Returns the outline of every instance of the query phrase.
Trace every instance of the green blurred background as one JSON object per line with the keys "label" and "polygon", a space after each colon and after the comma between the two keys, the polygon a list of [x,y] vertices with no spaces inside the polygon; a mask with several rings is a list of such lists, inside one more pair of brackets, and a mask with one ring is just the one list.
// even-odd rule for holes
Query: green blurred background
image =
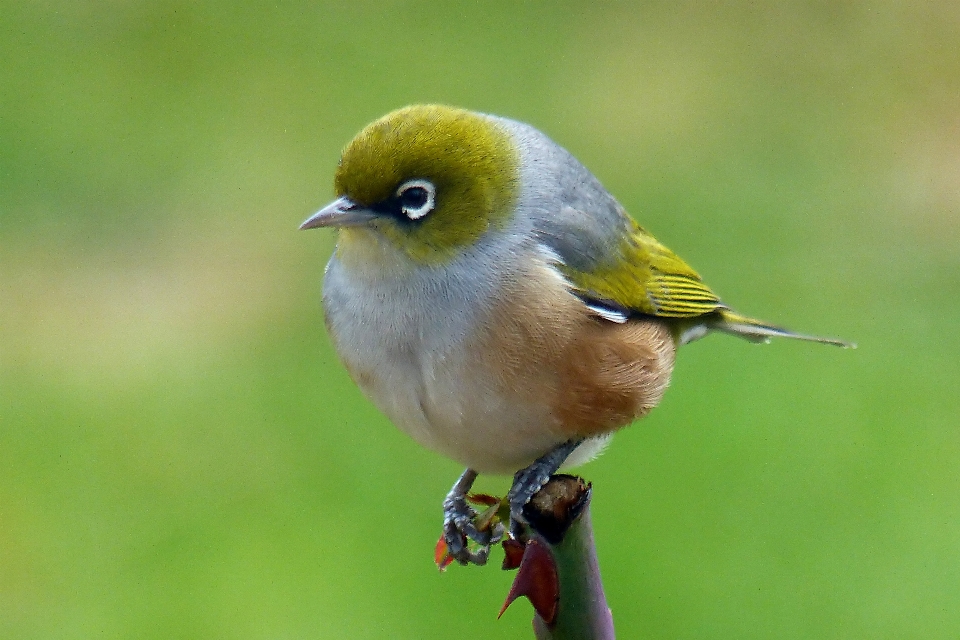
{"label": "green blurred background", "polygon": [[[960,10],[956,2],[603,3],[256,3],[3,1],[0,12],[0,638],[530,638],[530,606],[520,602],[495,620],[512,576],[493,566],[436,573],[431,554],[440,529],[440,501],[461,469],[402,437],[360,394],[335,359],[321,322],[320,280],[335,238],[328,232],[299,233],[296,225],[332,197],[331,179],[341,146],[367,121],[408,102],[439,101],[510,116],[537,125],[583,160],[642,223],[694,266],[737,309],[798,329],[857,340],[856,352],[782,341],[762,348],[720,335],[683,349],[670,393],[650,418],[618,435],[607,454],[581,471],[595,484],[594,517],[606,587],[621,638],[956,638],[960,633],[960,337]],[[482,487],[502,494],[508,481],[493,478]]]}

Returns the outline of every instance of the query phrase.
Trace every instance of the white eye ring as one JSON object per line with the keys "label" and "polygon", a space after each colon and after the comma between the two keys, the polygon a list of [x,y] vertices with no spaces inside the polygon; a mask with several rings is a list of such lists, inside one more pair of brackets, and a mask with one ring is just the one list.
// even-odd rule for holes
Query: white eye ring
{"label": "white eye ring", "polygon": [[[408,219],[413,220],[419,220],[431,212],[435,206],[435,198],[436,190],[434,185],[430,181],[422,179],[413,179],[407,181],[400,185],[396,192],[396,197],[401,201],[401,209]],[[417,189],[422,190],[425,194],[425,198],[414,206],[403,204],[404,194],[413,189]]]}

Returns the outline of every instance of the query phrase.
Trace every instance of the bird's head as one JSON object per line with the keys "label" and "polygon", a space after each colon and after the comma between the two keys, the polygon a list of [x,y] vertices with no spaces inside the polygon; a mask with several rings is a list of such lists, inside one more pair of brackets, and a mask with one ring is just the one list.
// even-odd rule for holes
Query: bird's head
{"label": "bird's head", "polygon": [[339,245],[344,250],[354,243],[386,243],[420,264],[434,264],[449,261],[478,241],[489,229],[503,226],[512,215],[519,187],[519,159],[517,146],[510,134],[494,118],[465,110],[435,105],[415,105],[396,110],[365,127],[344,149],[334,180],[336,200],[303,223],[301,228],[336,227],[341,229]]}

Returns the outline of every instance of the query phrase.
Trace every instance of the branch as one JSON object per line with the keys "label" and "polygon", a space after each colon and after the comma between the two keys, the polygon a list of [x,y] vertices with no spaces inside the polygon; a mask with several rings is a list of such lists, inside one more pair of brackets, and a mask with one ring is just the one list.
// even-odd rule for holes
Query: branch
{"label": "branch", "polygon": [[518,597],[525,596],[531,601],[536,612],[533,622],[536,640],[611,640],[615,638],[612,615],[606,602],[597,560],[589,510],[591,487],[580,478],[567,475],[554,475],[523,510],[529,524],[529,538],[525,545],[515,541],[505,542],[504,569],[520,567],[501,613]]}

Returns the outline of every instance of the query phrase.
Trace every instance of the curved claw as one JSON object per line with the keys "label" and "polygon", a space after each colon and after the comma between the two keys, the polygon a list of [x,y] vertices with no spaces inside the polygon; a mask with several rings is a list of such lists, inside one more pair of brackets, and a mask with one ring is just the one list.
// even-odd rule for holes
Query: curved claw
{"label": "curved claw", "polygon": [[[488,516],[479,513],[467,503],[467,495],[478,474],[474,470],[466,469],[448,494],[443,504],[444,517],[443,538],[447,546],[447,553],[461,565],[473,564],[482,565],[487,562],[491,545],[498,543],[505,534],[505,527],[493,518],[495,511]],[[469,549],[470,540],[478,545],[476,551]]]}
{"label": "curved claw", "polygon": [[[478,528],[474,522],[477,512],[462,499],[448,497],[444,504],[444,515],[443,536],[448,548],[448,553],[462,565],[471,564],[483,565],[487,562],[490,546],[500,540],[504,533],[502,524],[497,523],[493,530],[486,530]],[[478,544],[479,548],[475,552],[470,550],[468,541],[472,541]]]}
{"label": "curved claw", "polygon": [[443,538],[447,546],[447,554],[463,566],[470,564],[483,565],[487,562],[489,556],[490,544],[481,544],[475,552],[469,548],[466,535],[456,527],[452,521],[444,522],[444,531]]}

